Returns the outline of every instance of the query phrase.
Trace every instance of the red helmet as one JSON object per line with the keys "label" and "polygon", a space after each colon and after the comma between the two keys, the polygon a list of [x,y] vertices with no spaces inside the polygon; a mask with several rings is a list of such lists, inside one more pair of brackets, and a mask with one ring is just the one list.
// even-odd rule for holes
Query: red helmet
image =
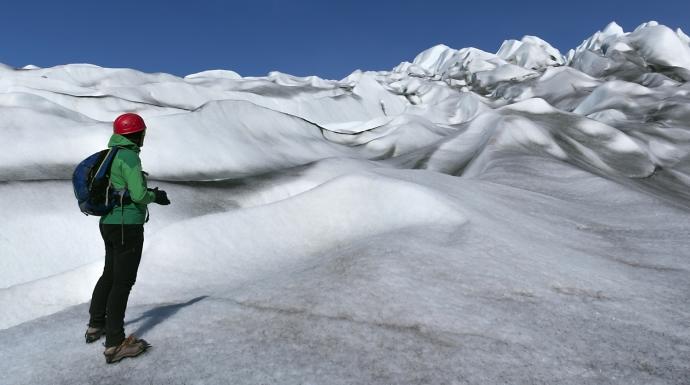
{"label": "red helmet", "polygon": [[114,120],[113,125],[113,133],[123,135],[139,132],[145,130],[146,126],[142,117],[136,114],[132,113],[126,113],[119,116]]}

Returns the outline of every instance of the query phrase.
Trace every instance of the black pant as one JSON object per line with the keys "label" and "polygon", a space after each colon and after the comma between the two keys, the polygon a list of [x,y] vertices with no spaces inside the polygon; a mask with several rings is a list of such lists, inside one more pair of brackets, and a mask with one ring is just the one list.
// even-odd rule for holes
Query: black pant
{"label": "black pant", "polygon": [[100,231],[105,244],[105,266],[103,272],[94,289],[89,311],[90,315],[89,327],[106,327],[106,347],[117,346],[125,339],[124,326],[124,317],[130,291],[135,282],[142,251],[144,239],[144,230],[143,225],[120,225],[100,224]]}

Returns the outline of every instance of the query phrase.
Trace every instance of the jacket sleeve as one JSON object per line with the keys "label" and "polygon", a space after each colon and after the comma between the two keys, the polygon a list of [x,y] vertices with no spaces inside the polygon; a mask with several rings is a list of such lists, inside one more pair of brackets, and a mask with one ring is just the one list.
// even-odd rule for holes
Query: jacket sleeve
{"label": "jacket sleeve", "polygon": [[148,204],[154,201],[156,195],[152,192],[147,190],[146,182],[143,176],[141,162],[138,155],[131,151],[122,151],[118,155],[122,154],[122,171],[125,181],[127,189],[133,202],[141,204]]}

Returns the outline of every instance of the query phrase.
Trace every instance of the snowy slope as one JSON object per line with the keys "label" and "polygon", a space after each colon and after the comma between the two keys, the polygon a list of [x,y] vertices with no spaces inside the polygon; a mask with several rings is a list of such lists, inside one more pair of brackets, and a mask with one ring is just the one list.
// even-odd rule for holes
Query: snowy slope
{"label": "snowy slope", "polygon": [[[535,35],[504,42],[495,54],[472,48],[433,47],[388,71],[356,72],[339,81],[278,73],[249,78],[227,70],[206,71],[184,77],[76,64],[48,68],[0,66],[0,140],[7,144],[0,153],[0,209],[4,218],[0,234],[0,368],[10,384],[149,383],[440,383],[687,384],[690,380],[690,106],[690,37],[651,21],[628,33],[613,22],[565,55]],[[69,182],[75,163],[106,145],[113,118],[125,110],[143,114],[149,127],[141,158],[152,183],[168,191],[172,206],[152,206],[141,268],[130,301],[128,332],[139,332],[156,346],[147,356],[104,369],[99,347],[84,346],[81,337],[90,292],[102,266],[102,246],[95,219],[78,213]]]}

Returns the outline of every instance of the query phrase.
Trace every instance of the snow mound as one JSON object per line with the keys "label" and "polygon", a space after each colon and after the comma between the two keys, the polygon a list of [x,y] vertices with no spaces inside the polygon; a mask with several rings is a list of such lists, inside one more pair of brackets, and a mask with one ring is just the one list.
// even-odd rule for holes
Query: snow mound
{"label": "snow mound", "polygon": [[545,41],[535,36],[524,36],[521,41],[512,40],[504,41],[497,53],[498,56],[509,62],[520,66],[524,68],[536,69],[558,65],[563,65],[565,61],[561,53]]}
{"label": "snow mound", "polygon": [[667,27],[662,25],[654,25],[639,29],[629,35],[627,39],[630,43],[637,51],[648,63],[665,66],[682,67],[690,70],[690,47],[682,41],[680,37],[674,31]]}
{"label": "snow mound", "polygon": [[198,79],[202,80],[207,78],[211,78],[207,80],[225,79],[236,80],[241,79],[241,76],[237,73],[233,71],[225,70],[206,70],[208,71],[197,72],[199,73],[190,74],[184,77],[187,80]]}
{"label": "snow mound", "polygon": [[[237,212],[229,212],[200,217],[169,226],[158,233],[144,252],[145,258],[141,268],[141,276],[150,277],[142,281],[142,301],[156,301],[156,297],[146,297],[148,292],[156,296],[194,291],[200,278],[210,286],[225,285],[234,286],[261,274],[300,262],[335,244],[344,244],[379,233],[394,232],[404,228],[427,225],[458,226],[467,221],[453,202],[437,192],[412,183],[386,178],[377,174],[357,173],[338,177],[291,198]],[[227,251],[219,255],[218,249]]]}

